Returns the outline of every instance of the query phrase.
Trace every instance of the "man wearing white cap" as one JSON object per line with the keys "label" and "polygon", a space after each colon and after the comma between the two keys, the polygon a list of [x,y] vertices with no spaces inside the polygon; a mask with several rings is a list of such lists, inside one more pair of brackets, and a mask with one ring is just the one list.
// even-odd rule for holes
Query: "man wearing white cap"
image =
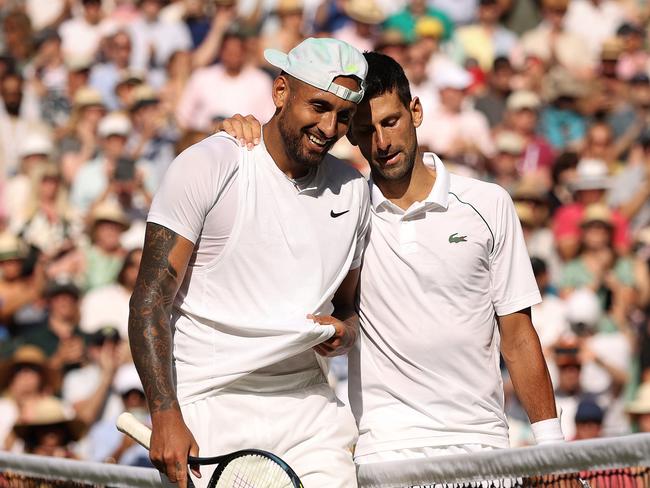
{"label": "man wearing white cap", "polygon": [[[172,163],[151,206],[139,276],[131,302],[129,335],[132,352],[147,396],[153,427],[151,458],[157,468],[183,488],[187,485],[187,455],[212,456],[251,447],[272,451],[286,459],[308,487],[347,488],[357,486],[350,448],[357,434],[349,409],[340,405],[327,384],[322,357],[346,353],[356,339],[358,323],[353,303],[369,215],[368,187],[360,174],[326,154],[346,132],[363,94],[367,64],[360,52],[343,42],[331,39],[307,39],[286,54],[273,50],[265,51],[266,60],[283,71],[274,81],[271,95],[277,111],[262,129],[261,144],[249,152],[224,133],[216,134],[187,149]],[[211,474],[206,466],[199,480],[198,467],[192,466],[193,481],[204,487]]]}

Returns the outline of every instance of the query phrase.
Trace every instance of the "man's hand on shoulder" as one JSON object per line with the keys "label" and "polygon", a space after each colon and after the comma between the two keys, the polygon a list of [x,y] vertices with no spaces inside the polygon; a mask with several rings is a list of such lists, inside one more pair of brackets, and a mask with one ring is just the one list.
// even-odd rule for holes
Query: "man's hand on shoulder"
{"label": "man's hand on shoulder", "polygon": [[336,331],[334,335],[327,340],[313,347],[314,351],[322,356],[331,357],[347,354],[357,340],[358,332],[358,319],[356,315],[343,321],[331,316],[315,316],[310,314],[306,317],[321,325],[333,325]]}
{"label": "man's hand on shoulder", "polygon": [[261,140],[261,124],[254,116],[250,115],[244,116],[240,114],[236,114],[222,121],[221,125],[218,129],[227,133],[238,140],[241,146],[246,146],[250,151],[255,146],[259,144]]}

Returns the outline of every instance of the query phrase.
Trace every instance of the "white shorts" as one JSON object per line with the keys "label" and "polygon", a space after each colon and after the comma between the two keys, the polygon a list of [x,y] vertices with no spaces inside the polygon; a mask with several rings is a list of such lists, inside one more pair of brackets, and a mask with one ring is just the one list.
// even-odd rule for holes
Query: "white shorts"
{"label": "white shorts", "polygon": [[[285,460],[299,476],[305,488],[353,488],[357,487],[355,466],[353,462],[351,450],[357,438],[356,424],[348,406],[339,403],[328,384],[318,384],[298,391],[269,394],[223,393],[183,406],[182,411],[184,419],[199,445],[200,456],[215,456],[246,448],[255,448],[270,451]],[[202,479],[192,478],[197,488],[206,487],[214,468],[207,466],[201,466]]]}

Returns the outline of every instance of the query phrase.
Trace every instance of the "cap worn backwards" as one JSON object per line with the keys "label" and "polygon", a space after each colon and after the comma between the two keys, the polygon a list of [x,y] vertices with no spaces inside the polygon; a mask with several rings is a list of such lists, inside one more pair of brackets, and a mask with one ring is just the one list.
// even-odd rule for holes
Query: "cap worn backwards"
{"label": "cap worn backwards", "polygon": [[[308,38],[287,53],[272,49],[265,50],[264,56],[267,61],[295,78],[322,90],[332,93],[342,99],[358,103],[362,100],[364,93],[365,79],[367,72],[367,63],[361,52],[345,42],[329,38]],[[339,76],[354,76],[360,80],[360,91],[354,91],[332,81]]]}

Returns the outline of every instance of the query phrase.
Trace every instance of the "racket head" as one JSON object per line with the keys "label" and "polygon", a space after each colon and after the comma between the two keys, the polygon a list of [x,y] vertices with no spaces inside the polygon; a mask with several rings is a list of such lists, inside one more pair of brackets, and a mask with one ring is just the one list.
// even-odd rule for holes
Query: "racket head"
{"label": "racket head", "polygon": [[[288,464],[275,454],[263,450],[253,449],[246,449],[227,454],[219,457],[218,465],[211,477],[207,488],[304,488],[298,476]],[[199,464],[214,464],[205,461],[212,459],[213,461],[218,458],[190,458],[189,463],[195,462]]]}

